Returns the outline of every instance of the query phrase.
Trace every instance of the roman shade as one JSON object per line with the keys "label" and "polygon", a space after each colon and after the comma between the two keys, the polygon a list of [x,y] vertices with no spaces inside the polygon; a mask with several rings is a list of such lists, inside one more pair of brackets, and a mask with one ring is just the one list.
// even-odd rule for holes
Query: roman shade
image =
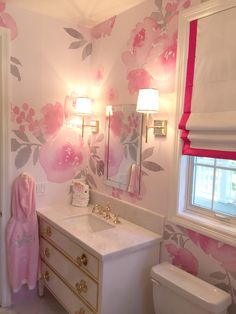
{"label": "roman shade", "polygon": [[197,156],[231,159],[236,159],[236,42],[235,38],[236,22],[236,8],[234,7],[190,22],[187,65],[184,104],[184,110],[179,125],[183,142],[183,154]]}

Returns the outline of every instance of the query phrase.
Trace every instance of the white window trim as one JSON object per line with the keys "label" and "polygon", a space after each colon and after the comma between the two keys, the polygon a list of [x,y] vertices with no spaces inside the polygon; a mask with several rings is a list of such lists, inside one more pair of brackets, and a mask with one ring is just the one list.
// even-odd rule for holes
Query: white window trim
{"label": "white window trim", "polygon": [[182,147],[182,142],[180,139],[179,132],[177,132],[178,125],[183,111],[184,95],[185,91],[184,89],[186,77],[186,68],[188,49],[189,23],[193,20],[207,16],[236,6],[235,0],[228,0],[223,2],[222,0],[217,0],[204,3],[199,6],[193,7],[182,12],[179,19],[179,25],[178,30],[179,34],[178,41],[177,66],[176,72],[178,75],[176,87],[177,87],[176,118],[174,128],[176,130],[174,148],[174,159],[170,173],[173,174],[170,179],[170,192],[168,206],[169,210],[168,215],[168,220],[173,223],[203,234],[210,237],[231,245],[236,246],[236,229],[235,225],[230,224],[224,221],[224,224],[218,219],[206,216],[196,212],[186,210],[187,203],[188,163],[188,157],[181,155]]}

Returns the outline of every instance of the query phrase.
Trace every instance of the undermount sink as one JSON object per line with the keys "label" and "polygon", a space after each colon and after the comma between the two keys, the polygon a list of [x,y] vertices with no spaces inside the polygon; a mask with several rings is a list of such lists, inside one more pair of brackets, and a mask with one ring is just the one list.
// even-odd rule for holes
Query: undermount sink
{"label": "undermount sink", "polygon": [[64,222],[68,223],[69,224],[74,226],[72,227],[76,227],[79,231],[93,233],[91,232],[96,232],[101,231],[112,228],[115,228],[112,225],[102,220],[91,214],[84,214],[86,215],[81,215],[77,216],[69,217],[64,218]]}

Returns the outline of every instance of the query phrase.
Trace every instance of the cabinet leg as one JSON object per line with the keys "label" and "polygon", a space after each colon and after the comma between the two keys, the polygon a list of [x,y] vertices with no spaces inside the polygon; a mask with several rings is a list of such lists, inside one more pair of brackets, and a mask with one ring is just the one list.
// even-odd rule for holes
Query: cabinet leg
{"label": "cabinet leg", "polygon": [[38,294],[41,298],[44,294],[44,288],[43,279],[39,279],[38,284]]}

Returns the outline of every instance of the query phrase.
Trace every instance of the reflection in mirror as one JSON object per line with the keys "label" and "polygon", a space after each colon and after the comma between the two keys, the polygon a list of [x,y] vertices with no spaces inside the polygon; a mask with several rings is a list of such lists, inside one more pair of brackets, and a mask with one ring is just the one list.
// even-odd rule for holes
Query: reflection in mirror
{"label": "reflection in mirror", "polygon": [[140,191],[140,179],[141,145],[141,141],[142,115],[136,111],[136,105],[114,105],[107,113],[107,128],[106,157],[105,155],[106,164],[105,183],[110,186],[121,189],[128,192],[138,194]]}

